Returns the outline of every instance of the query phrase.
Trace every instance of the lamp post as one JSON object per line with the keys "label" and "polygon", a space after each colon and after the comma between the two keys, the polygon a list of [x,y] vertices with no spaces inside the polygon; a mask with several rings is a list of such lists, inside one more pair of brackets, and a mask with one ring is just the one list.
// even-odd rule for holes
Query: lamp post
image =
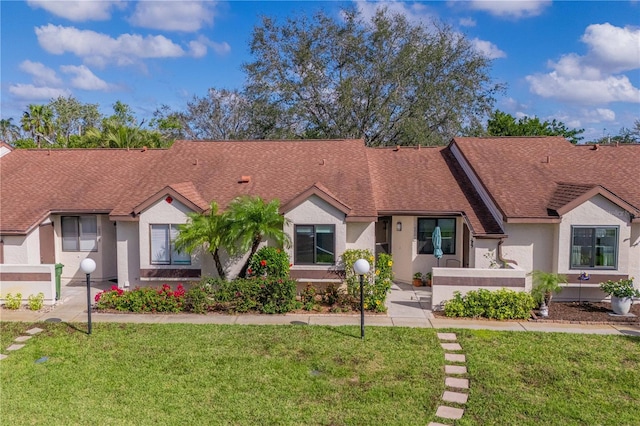
{"label": "lamp post", "polygon": [[361,339],[364,339],[364,296],[363,285],[364,275],[369,272],[370,266],[367,260],[363,259],[358,259],[354,264],[354,272],[359,275],[360,283],[360,301],[361,323]]}
{"label": "lamp post", "polygon": [[96,268],[96,264],[94,260],[89,258],[85,258],[85,259],[81,261],[80,267],[82,271],[86,274],[87,301],[88,321],[88,334],[90,335],[92,330],[91,315],[91,306],[90,283],[90,275]]}

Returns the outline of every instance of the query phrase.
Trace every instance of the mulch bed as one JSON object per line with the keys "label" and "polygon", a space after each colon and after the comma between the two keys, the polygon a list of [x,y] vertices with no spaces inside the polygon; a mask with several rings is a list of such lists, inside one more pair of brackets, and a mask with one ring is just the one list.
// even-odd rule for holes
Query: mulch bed
{"label": "mulch bed", "polygon": [[561,322],[588,323],[611,324],[640,324],[640,304],[633,304],[629,312],[636,317],[628,316],[609,315],[614,312],[612,312],[610,303],[600,302],[585,302],[581,303],[575,302],[551,302],[549,309],[549,317],[545,319],[536,318],[540,321]]}

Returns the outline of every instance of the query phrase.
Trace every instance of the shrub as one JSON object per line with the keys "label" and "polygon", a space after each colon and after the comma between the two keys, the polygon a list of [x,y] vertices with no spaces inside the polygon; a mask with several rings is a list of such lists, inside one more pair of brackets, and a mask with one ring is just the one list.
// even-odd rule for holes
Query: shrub
{"label": "shrub", "polygon": [[138,312],[179,312],[183,310],[185,299],[185,291],[181,283],[174,292],[168,284],[163,284],[161,288],[157,289],[150,287],[135,288],[129,291],[125,291],[113,285],[111,289],[98,293],[95,298],[96,304],[96,309],[113,309],[121,311]]}
{"label": "shrub", "polygon": [[482,317],[501,320],[508,319],[525,319],[529,318],[531,309],[535,307],[535,302],[531,294],[524,292],[519,292],[506,289],[501,289],[493,292],[485,289],[480,289],[476,291],[469,291],[464,297],[457,290],[454,294],[454,298],[445,302],[444,309],[445,315],[449,317]]}
{"label": "shrub", "polygon": [[17,293],[14,298],[11,293],[8,293],[5,298],[5,307],[8,309],[15,310],[19,309],[22,303],[22,295],[21,293]]}
{"label": "shrub", "polygon": [[629,279],[621,279],[617,281],[613,281],[609,280],[603,283],[600,283],[600,289],[605,293],[609,295],[621,298],[634,297],[640,297],[640,291],[633,287],[633,278]]}
{"label": "shrub", "polygon": [[41,310],[44,304],[44,295],[41,291],[38,295],[29,295],[28,298],[28,306],[30,310],[36,311]]}
{"label": "shrub", "polygon": [[315,287],[309,282],[304,289],[301,294],[300,300],[305,310],[310,311],[316,307],[317,303],[316,299],[317,291]]}
{"label": "shrub", "polygon": [[200,314],[205,313],[212,309],[212,300],[209,296],[209,292],[207,291],[206,287],[202,286],[195,286],[186,292],[185,297],[185,310],[191,312]]}
{"label": "shrub", "polygon": [[370,265],[370,272],[364,276],[364,309],[379,312],[386,312],[385,300],[392,284],[392,269],[393,263],[391,255],[381,253],[378,257],[377,262],[369,250],[346,250],[342,256],[342,263],[344,267],[348,294],[359,301],[359,278],[353,270],[353,266],[356,260],[363,258],[369,261]]}
{"label": "shrub", "polygon": [[290,266],[290,260],[288,254],[284,251],[278,248],[272,247],[262,247],[252,256],[247,272],[247,276],[281,278],[286,278],[289,276]]}

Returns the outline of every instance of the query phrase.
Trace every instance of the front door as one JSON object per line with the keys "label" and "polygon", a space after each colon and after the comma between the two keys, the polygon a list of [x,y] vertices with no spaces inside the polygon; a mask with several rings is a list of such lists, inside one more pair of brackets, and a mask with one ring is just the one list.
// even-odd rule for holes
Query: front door
{"label": "front door", "polygon": [[55,264],[54,232],[54,228],[52,222],[46,224],[40,225],[39,229],[40,249],[40,260],[41,264]]}

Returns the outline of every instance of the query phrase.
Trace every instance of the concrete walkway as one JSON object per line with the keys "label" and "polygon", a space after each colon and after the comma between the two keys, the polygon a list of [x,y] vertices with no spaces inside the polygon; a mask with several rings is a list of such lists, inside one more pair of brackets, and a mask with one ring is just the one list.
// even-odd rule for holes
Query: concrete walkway
{"label": "concrete walkway", "polygon": [[[387,302],[388,314],[367,314],[365,318],[365,326],[391,326],[433,328],[440,329],[452,328],[483,329],[513,331],[536,331],[605,334],[619,334],[640,336],[640,327],[625,325],[594,325],[543,323],[530,321],[496,321],[434,318],[430,308],[431,289],[427,287],[414,287],[409,284],[397,283],[392,286]],[[275,315],[254,314],[232,315],[212,314],[206,315],[186,314],[111,314],[92,312],[92,322],[161,323],[264,324],[352,325],[360,325],[360,315],[318,314],[297,314]],[[73,283],[62,287],[62,298],[53,308],[45,312],[34,312],[27,310],[12,311],[4,309],[0,310],[0,321],[11,321],[36,322],[40,321],[82,323],[87,323],[86,283]],[[91,303],[97,292],[108,288],[113,284],[109,282],[91,282]]]}

